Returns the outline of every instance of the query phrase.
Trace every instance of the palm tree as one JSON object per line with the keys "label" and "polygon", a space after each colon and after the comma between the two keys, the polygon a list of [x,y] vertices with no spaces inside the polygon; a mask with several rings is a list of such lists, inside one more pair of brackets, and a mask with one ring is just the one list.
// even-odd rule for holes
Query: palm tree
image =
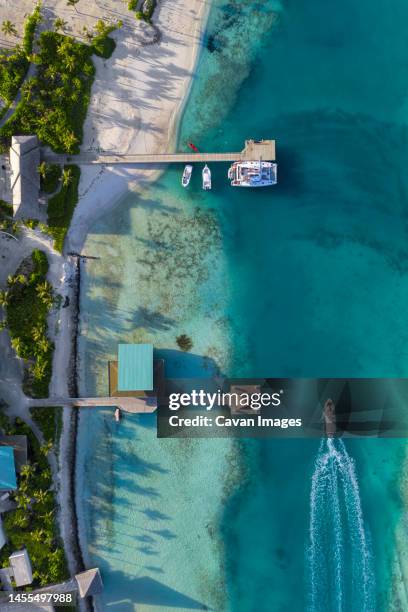
{"label": "palm tree", "polygon": [[29,464],[26,464],[22,466],[20,470],[20,476],[25,478],[26,479],[27,479],[34,475],[34,468],[33,466]]}
{"label": "palm tree", "polygon": [[24,493],[18,493],[15,495],[15,499],[19,508],[26,510],[29,506],[31,502],[31,500],[29,496]]}
{"label": "palm tree", "polygon": [[43,353],[47,353],[50,347],[50,345],[47,339],[48,338],[42,337],[37,343],[37,348],[36,352]]}
{"label": "palm tree", "polygon": [[37,325],[39,326],[34,327],[32,333],[32,337],[35,342],[38,342],[44,337],[45,333],[45,327],[41,325]]}
{"label": "palm tree", "polygon": [[34,493],[34,496],[37,502],[39,503],[43,503],[47,500],[48,496],[48,492],[44,490],[40,489]]}
{"label": "palm tree", "polygon": [[45,179],[47,172],[47,168],[46,161],[45,163],[44,161],[40,163],[38,167],[38,172],[43,179]]}
{"label": "palm tree", "polygon": [[9,303],[9,295],[8,291],[0,291],[0,306],[6,307]]}
{"label": "palm tree", "polygon": [[68,187],[72,180],[72,170],[69,168],[64,168],[62,175],[62,184],[64,188]]}
{"label": "palm tree", "polygon": [[7,36],[17,36],[17,31],[15,25],[9,20],[5,20],[2,22],[2,26],[1,28],[3,33]]}
{"label": "palm tree", "polygon": [[18,356],[21,356],[22,351],[23,347],[23,343],[21,339],[22,338],[16,337],[12,339],[11,344],[13,348]]}
{"label": "palm tree", "polygon": [[68,152],[72,152],[73,146],[77,143],[77,139],[74,133],[70,131],[64,135],[64,144]]}
{"label": "palm tree", "polygon": [[63,19],[59,17],[57,18],[56,18],[54,22],[54,26],[57,31],[60,30],[64,31],[65,30],[67,26],[67,22]]}
{"label": "palm tree", "polygon": [[[51,441],[47,441],[49,442],[45,442],[40,448],[41,453],[45,456],[46,456],[50,453],[53,448],[53,445]],[[42,499],[39,499],[36,494],[37,500],[38,501],[45,501],[47,493],[48,492],[42,492],[45,493],[45,496],[42,496]]]}
{"label": "palm tree", "polygon": [[36,287],[36,289],[38,296],[42,299],[50,294],[52,290],[52,288],[49,282],[47,281],[42,282],[44,283],[39,283]]}

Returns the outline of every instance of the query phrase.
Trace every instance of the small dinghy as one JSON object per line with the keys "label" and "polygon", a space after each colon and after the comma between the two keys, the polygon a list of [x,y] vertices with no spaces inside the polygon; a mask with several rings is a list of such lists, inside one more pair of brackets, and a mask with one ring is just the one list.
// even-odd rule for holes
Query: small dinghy
{"label": "small dinghy", "polygon": [[202,171],[202,186],[204,190],[211,190],[211,172],[209,168],[206,163]]}
{"label": "small dinghy", "polygon": [[183,172],[182,179],[182,186],[185,188],[189,185],[193,169],[193,165],[186,165]]}

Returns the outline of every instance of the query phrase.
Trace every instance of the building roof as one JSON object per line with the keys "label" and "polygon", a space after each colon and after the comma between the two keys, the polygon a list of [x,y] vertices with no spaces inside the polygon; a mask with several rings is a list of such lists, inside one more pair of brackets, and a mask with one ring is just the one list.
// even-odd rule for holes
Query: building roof
{"label": "building roof", "polygon": [[153,389],[153,345],[149,344],[119,344],[118,351],[118,391],[138,391],[140,390],[149,391]]}
{"label": "building roof", "polygon": [[13,447],[9,446],[0,446],[0,490],[13,490],[17,489],[16,474],[15,464],[14,457],[14,452]]}
{"label": "building roof", "polygon": [[11,185],[14,216],[29,218],[38,218],[39,214],[39,203],[40,177],[38,171],[38,167],[40,163],[40,150],[37,136],[33,135],[26,136],[13,136],[10,149]]}
{"label": "building roof", "polygon": [[99,593],[103,590],[103,586],[102,579],[100,573],[99,568],[92,568],[74,576],[77,582],[80,596],[82,598],[95,595]]}
{"label": "building roof", "polygon": [[6,436],[0,435],[0,447],[7,446],[11,446],[14,450],[14,457],[16,469],[18,473],[23,465],[27,464],[27,436],[19,434],[17,435],[8,435]]}
{"label": "building roof", "polygon": [[31,563],[28,553],[26,549],[22,549],[11,554],[9,558],[11,568],[14,578],[17,587],[31,584],[33,580],[32,572]]}

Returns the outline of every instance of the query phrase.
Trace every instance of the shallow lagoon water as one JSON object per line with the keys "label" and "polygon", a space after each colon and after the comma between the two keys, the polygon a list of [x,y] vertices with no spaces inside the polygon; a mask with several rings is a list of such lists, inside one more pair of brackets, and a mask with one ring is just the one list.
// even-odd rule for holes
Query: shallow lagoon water
{"label": "shallow lagoon water", "polygon": [[[278,145],[279,186],[256,193],[230,189],[225,180],[226,166],[213,167],[213,192],[202,194],[198,167],[187,193],[179,188],[180,169],[169,169],[143,197],[132,196],[110,217],[100,222],[88,238],[86,251],[101,254],[101,261],[85,265],[82,304],[83,387],[105,393],[106,361],[115,355],[117,341],[151,341],[166,352],[166,366],[176,375],[217,368],[236,376],[406,376],[407,332],[403,330],[407,296],[407,135],[406,126],[408,46],[400,28],[408,16],[408,6],[399,1],[391,8],[383,1],[352,3],[257,3],[244,1],[214,2],[204,50],[181,127],[180,148],[190,139],[204,150],[240,150],[246,137],[276,137]],[[312,481],[319,455],[319,441],[229,443],[221,440],[195,443],[155,441],[154,429],[135,420],[116,430],[105,413],[81,416],[80,460],[88,458],[83,485],[88,494],[81,506],[92,563],[101,563],[105,578],[104,604],[116,610],[181,608],[194,605],[186,600],[155,601],[148,582],[154,580],[169,589],[216,610],[251,611],[299,609],[332,610],[389,610],[392,593],[395,532],[402,510],[399,478],[406,442],[393,440],[346,440],[346,455],[334,466],[329,488],[313,499]],[[328,556],[310,559],[312,499],[322,515],[340,503],[339,515],[328,522],[316,521]],[[140,545],[139,510],[154,510],[146,528],[162,531],[163,527],[156,511],[168,515],[174,539],[159,536]],[[359,576],[363,552],[367,550],[370,575],[367,599],[353,603],[352,572]],[[311,598],[311,572],[316,566],[323,584],[333,585],[332,557],[341,558],[341,588],[329,588]],[[351,493],[361,509],[366,549],[355,535],[360,519],[350,522],[346,512]],[[187,361],[176,349],[175,338],[181,332],[192,336],[197,359]],[[145,601],[138,601],[135,584],[144,577]],[[352,558],[343,552],[357,541]],[[143,464],[154,466],[139,472]]]}

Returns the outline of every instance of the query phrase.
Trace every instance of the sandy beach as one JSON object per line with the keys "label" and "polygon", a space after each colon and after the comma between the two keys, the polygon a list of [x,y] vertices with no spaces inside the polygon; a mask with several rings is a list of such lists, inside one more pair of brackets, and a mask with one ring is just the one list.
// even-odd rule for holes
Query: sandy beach
{"label": "sandy beach", "polygon": [[[209,5],[205,0],[163,0],[159,3],[153,22],[160,32],[160,42],[151,44],[158,32],[137,22],[124,21],[124,26],[113,34],[118,46],[108,62],[96,57],[97,76],[92,91],[91,104],[85,124],[82,151],[97,150],[122,153],[154,153],[174,150],[177,134],[178,121],[186,98],[194,71]],[[112,209],[129,190],[141,190],[158,175],[158,170],[139,169],[128,167],[83,167],[80,185],[80,200],[75,212],[66,243],[67,250],[80,251],[87,233],[95,220]]]}
{"label": "sandy beach", "polygon": [[[111,22],[122,20],[123,26],[111,35],[118,44],[113,55],[108,61],[95,56],[96,75],[84,131],[83,151],[97,150],[124,153],[154,153],[174,150],[179,119],[193,75],[209,5],[205,0],[159,0],[155,13],[153,27],[137,20],[121,0],[97,1],[91,4],[82,0],[73,8],[63,0],[44,0],[42,30],[51,25],[57,16],[66,20],[65,32],[83,40],[83,25],[91,29],[99,18]],[[69,298],[71,306],[52,310],[49,317],[49,334],[55,345],[50,395],[67,395],[73,336],[76,332],[73,317],[75,284],[72,280],[76,269],[71,257],[60,256],[53,248],[50,240],[36,231],[25,230],[18,243],[3,236],[0,241],[0,256],[3,262],[0,274],[0,287],[4,289],[8,274],[13,274],[24,257],[34,248],[46,250],[50,263],[48,278],[57,293]],[[112,210],[129,190],[141,190],[160,173],[161,169],[149,170],[126,167],[83,167],[79,189],[80,197],[65,244],[64,252],[80,252],[87,234],[95,220]],[[71,544],[70,534],[72,530],[71,478],[72,424],[70,409],[65,408],[59,454],[59,471],[56,484],[60,509],[59,520],[70,572],[77,571],[78,562]],[[4,398],[10,405],[9,414],[21,416],[32,426],[27,401],[21,390],[22,367],[11,348],[7,332],[0,335],[0,349],[4,358],[0,372],[6,375],[8,392]],[[19,12],[5,0],[0,0],[1,19],[11,19],[18,29],[17,41],[0,35],[0,45],[10,47],[21,39],[24,18],[34,9],[35,1],[18,0]],[[53,455],[51,462],[55,476],[57,470],[56,459]],[[41,439],[41,434],[34,425],[35,432]]]}

